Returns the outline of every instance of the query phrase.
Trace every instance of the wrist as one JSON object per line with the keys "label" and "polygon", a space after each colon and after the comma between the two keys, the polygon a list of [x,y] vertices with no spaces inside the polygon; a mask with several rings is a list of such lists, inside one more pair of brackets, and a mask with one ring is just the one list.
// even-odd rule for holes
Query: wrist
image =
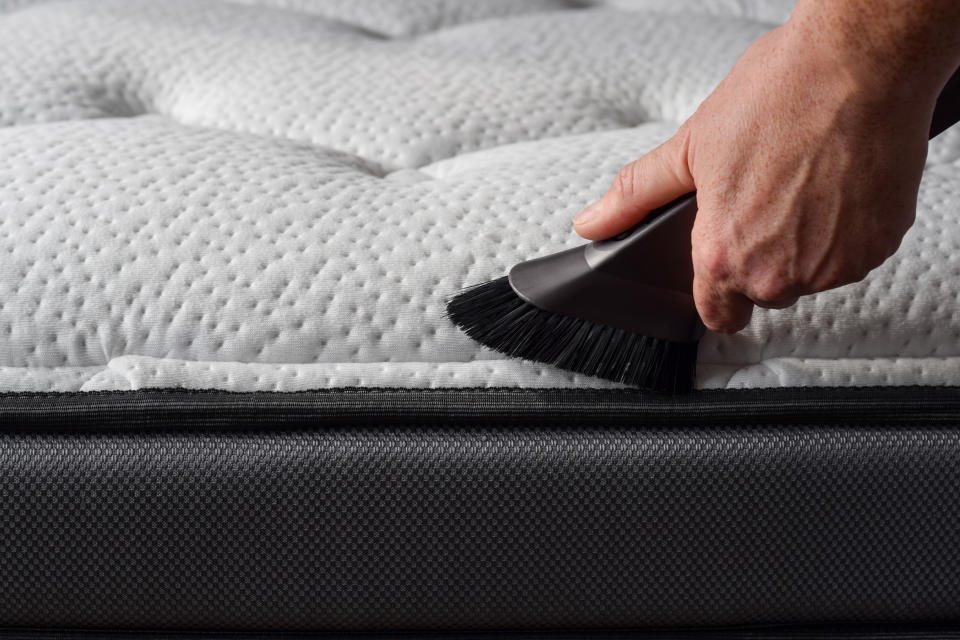
{"label": "wrist", "polygon": [[810,62],[822,76],[822,81],[841,85],[854,97],[868,102],[925,104],[931,107],[943,86],[960,62],[960,43],[938,42],[940,26],[930,24],[929,16],[924,20],[910,19],[908,11],[896,0],[849,0],[827,3],[809,0],[800,2],[784,28],[786,41],[797,57]]}

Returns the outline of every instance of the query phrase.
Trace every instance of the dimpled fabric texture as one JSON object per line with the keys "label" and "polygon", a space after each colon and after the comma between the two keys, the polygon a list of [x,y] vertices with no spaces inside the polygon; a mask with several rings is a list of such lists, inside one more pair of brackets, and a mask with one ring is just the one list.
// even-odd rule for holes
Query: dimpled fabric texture
{"label": "dimpled fabric texture", "polygon": [[[551,0],[122,0],[60,1],[0,0],[0,389],[11,391],[126,389],[161,387],[284,390],[353,386],[456,387],[470,386],[601,387],[610,383],[504,357],[475,344],[446,321],[444,299],[463,286],[499,277],[516,262],[579,244],[569,220],[602,194],[619,168],[669,137],[716,85],[751,41],[788,17],[791,3],[754,0],[610,0],[604,3]],[[951,384],[960,376],[960,138],[952,131],[932,143],[916,224],[895,256],[861,283],[805,299],[789,311],[757,311],[749,328],[735,337],[709,335],[701,344],[699,387]]]}

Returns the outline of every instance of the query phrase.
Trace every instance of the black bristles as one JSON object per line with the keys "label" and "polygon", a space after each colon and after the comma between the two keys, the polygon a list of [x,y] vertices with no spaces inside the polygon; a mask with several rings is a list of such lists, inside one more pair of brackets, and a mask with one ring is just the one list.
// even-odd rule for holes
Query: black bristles
{"label": "black bristles", "polygon": [[681,343],[662,340],[624,330],[542,310],[524,300],[514,292],[506,276],[498,279],[470,287],[453,296],[446,305],[449,319],[474,340],[504,354],[554,365],[563,369],[656,391],[679,393],[689,391],[693,385],[698,342]]}

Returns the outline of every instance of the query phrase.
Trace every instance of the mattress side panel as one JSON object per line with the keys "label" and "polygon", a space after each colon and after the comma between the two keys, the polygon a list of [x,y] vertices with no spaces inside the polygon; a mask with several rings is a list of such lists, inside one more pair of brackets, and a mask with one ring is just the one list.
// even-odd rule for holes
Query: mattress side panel
{"label": "mattress side panel", "polygon": [[[829,420],[829,403],[739,395],[739,415],[730,403],[641,410],[598,401],[596,415],[542,417],[509,394],[496,421],[465,410],[425,418],[430,399],[412,400],[406,420],[377,414],[375,395],[331,400],[325,422],[303,401],[274,404],[259,396],[233,413],[209,404],[202,422],[135,397],[126,416],[152,420],[153,428],[133,429],[101,396],[99,425],[75,407],[61,407],[53,429],[3,429],[0,438],[0,626],[218,629],[489,629],[927,622],[960,618],[960,420],[956,409],[938,410],[917,391],[917,402],[855,417],[856,398],[834,402],[836,420]],[[21,425],[31,405],[19,404]]]}

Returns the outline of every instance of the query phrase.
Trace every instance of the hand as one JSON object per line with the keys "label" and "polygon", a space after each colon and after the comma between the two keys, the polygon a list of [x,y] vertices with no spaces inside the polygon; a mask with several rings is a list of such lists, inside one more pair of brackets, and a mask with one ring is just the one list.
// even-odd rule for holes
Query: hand
{"label": "hand", "polygon": [[730,73],[671,140],[622,169],[604,198],[576,217],[575,230],[586,239],[604,239],[632,227],[653,209],[696,189],[699,209],[692,235],[695,303],[703,322],[712,331],[731,333],[742,329],[750,320],[754,305],[776,308],[791,306],[798,297],[858,281],[894,253],[914,219],[918,189],[926,155],[928,131],[938,89],[934,80],[920,87],[897,82],[880,66],[848,63],[849,56],[792,21],[756,41],[742,56]]}

